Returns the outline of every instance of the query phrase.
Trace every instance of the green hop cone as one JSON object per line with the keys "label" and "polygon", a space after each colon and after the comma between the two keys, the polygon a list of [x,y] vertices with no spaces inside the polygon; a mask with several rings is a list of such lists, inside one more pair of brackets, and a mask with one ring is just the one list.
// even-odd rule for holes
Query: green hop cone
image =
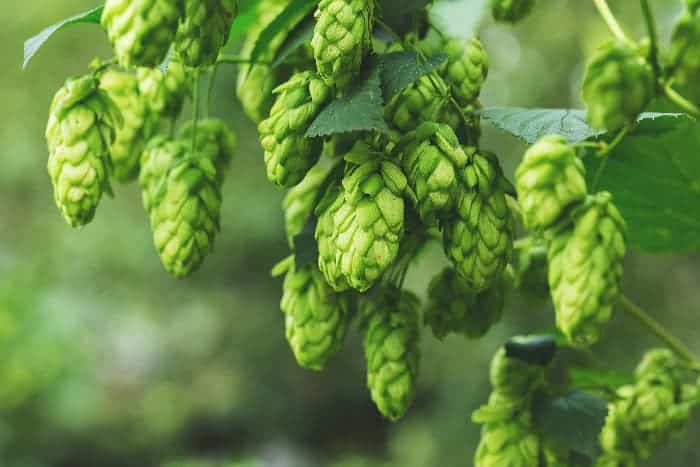
{"label": "green hop cone", "polygon": [[505,397],[514,402],[528,400],[535,390],[542,386],[545,380],[545,367],[540,365],[532,364],[516,358],[512,358],[507,355],[505,348],[501,347],[496,353],[492,359],[490,367],[489,379],[494,392],[498,392]]}
{"label": "green hop cone", "polygon": [[491,0],[491,5],[492,15],[495,20],[500,22],[515,23],[526,17],[532,10],[536,0]]}
{"label": "green hop cone", "polygon": [[619,129],[634,122],[654,96],[654,78],[652,69],[645,57],[640,51],[618,42],[606,42],[596,52],[586,67],[582,90],[583,99],[586,105],[588,121],[593,128],[611,131]]}
{"label": "green hop cone", "polygon": [[686,13],[677,23],[674,28],[671,42],[670,61],[673,72],[672,77],[674,85],[679,87],[694,103],[700,104],[700,82],[698,78],[700,74],[700,14],[696,13]]}
{"label": "green hop cone", "polygon": [[428,290],[429,301],[425,310],[424,319],[425,323],[430,326],[436,338],[442,339],[451,332],[462,334],[470,338],[476,338],[484,336],[492,325],[499,321],[502,314],[504,302],[504,288],[499,284],[481,293],[475,293],[469,288],[452,268],[447,268],[431,280]]}
{"label": "green hop cone", "polygon": [[572,343],[587,345],[594,343],[599,339],[603,327],[609,320],[620,291],[620,282],[623,270],[622,262],[625,252],[625,240],[626,228],[624,220],[615,206],[609,193],[601,192],[591,198],[575,217],[573,230],[556,233],[550,243],[548,254],[549,270],[548,279],[555,309],[557,326]]}
{"label": "green hop cone", "polygon": [[261,122],[258,128],[269,180],[280,187],[290,187],[300,182],[308,171],[318,160],[321,150],[321,142],[317,139],[306,138],[305,134],[309,126],[331,96],[331,91],[315,73],[306,71],[295,74],[285,83],[276,89],[277,97],[270,111],[269,117]]}
{"label": "green hop cone", "polygon": [[361,308],[364,336],[364,351],[367,364],[367,383],[371,393],[372,399],[381,413],[390,420],[395,421],[404,415],[414,400],[420,360],[418,311],[419,303],[417,297],[409,292],[392,289],[382,291],[379,296],[368,298]]}
{"label": "green hop cone", "polygon": [[443,50],[448,56],[447,62],[439,68],[440,75],[451,85],[453,96],[461,106],[468,106],[478,98],[481,88],[487,77],[489,66],[489,60],[486,52],[478,38],[474,37],[468,40],[450,39],[444,43]]}
{"label": "green hop cone", "polygon": [[540,467],[540,438],[535,434],[530,411],[525,411],[520,414],[501,420],[485,423],[482,428],[480,441],[475,454],[474,467]]}
{"label": "green hop cone", "polygon": [[193,138],[197,137],[195,146],[200,154],[206,154],[209,159],[214,163],[216,170],[216,181],[220,186],[223,185],[225,171],[233,157],[236,145],[236,139],[235,134],[231,131],[223,120],[212,118],[200,120],[196,123],[191,120],[184,123],[181,128],[178,135],[181,140],[186,143],[192,144]]}
{"label": "green hop cone", "polygon": [[489,288],[502,274],[510,258],[513,240],[513,219],[507,204],[505,194],[505,180],[495,155],[487,152],[478,152],[473,148],[465,148],[469,161],[462,175],[462,186],[457,196],[455,210],[452,216],[444,221],[443,240],[444,250],[459,274],[473,291],[480,292]]}
{"label": "green hop cone", "polygon": [[151,123],[154,127],[151,132],[159,131],[164,124],[171,124],[180,114],[186,97],[190,94],[193,82],[192,77],[175,55],[170,62],[165,72],[158,68],[138,68],[136,76],[138,81],[139,89],[143,101],[147,103],[151,117]]}
{"label": "green hop cone", "polygon": [[165,59],[170,46],[174,39],[183,11],[182,0],[107,0],[102,14],[101,23],[106,30],[120,64],[127,68],[142,66],[152,67],[158,65]]}
{"label": "green hop cone", "polygon": [[118,108],[122,116],[122,124],[116,127],[115,138],[111,145],[109,150],[112,168],[111,174],[120,182],[128,182],[134,180],[138,175],[140,157],[147,140],[151,137],[152,127],[149,123],[151,116],[149,112],[147,103],[140,94],[136,77],[130,74],[113,70],[109,70],[100,77],[100,89],[105,91]]}
{"label": "green hop cone", "polygon": [[363,58],[368,51],[371,44],[371,32],[373,21],[374,0],[321,0],[314,15],[316,20],[311,45],[318,72],[327,85],[342,89],[354,80],[359,73]]}
{"label": "green hop cone", "polygon": [[280,264],[273,273],[277,274],[286,269],[286,274],[283,286],[284,293],[281,302],[281,308],[285,315],[286,337],[299,365],[307,369],[321,370],[326,364],[341,348],[348,330],[350,319],[348,299],[346,295],[336,293],[329,287],[316,265],[312,264],[297,269],[294,264],[294,257],[292,256]]}
{"label": "green hop cone", "polygon": [[467,157],[454,132],[447,124],[423,123],[414,131],[407,134],[404,138],[405,144],[399,147],[401,151],[401,162],[409,184],[416,198],[416,206],[421,219],[426,223],[431,223],[437,216],[446,212],[451,209],[459,183],[458,175],[464,168],[467,162]]}
{"label": "green hop cone", "polygon": [[104,191],[109,191],[109,148],[114,138],[114,126],[119,123],[119,112],[107,94],[99,90],[99,83],[92,75],[78,78],[70,78],[54,97],[51,105],[46,132],[46,136],[49,153],[48,170],[53,185],[55,201],[65,220],[73,227],[80,227],[90,222],[93,218]]}
{"label": "green hop cone", "polygon": [[184,16],[176,34],[174,47],[185,65],[192,67],[214,64],[221,49],[227,41],[231,26],[238,9],[238,0],[184,0]]}
{"label": "green hop cone", "polygon": [[564,137],[556,135],[550,135],[541,138],[527,150],[521,163],[516,171],[515,176],[516,187],[525,225],[529,229],[545,229],[550,227],[559,220],[566,211],[572,206],[582,202],[586,198],[587,191],[583,164],[576,156],[575,150],[569,145]]}
{"label": "green hop cone", "polygon": [[329,186],[314,211],[318,218],[314,235],[318,245],[318,265],[326,280],[333,290],[340,292],[351,288],[347,280],[342,273],[338,259],[338,252],[335,246],[336,221],[341,213],[345,214],[345,194],[340,184],[336,183]]}

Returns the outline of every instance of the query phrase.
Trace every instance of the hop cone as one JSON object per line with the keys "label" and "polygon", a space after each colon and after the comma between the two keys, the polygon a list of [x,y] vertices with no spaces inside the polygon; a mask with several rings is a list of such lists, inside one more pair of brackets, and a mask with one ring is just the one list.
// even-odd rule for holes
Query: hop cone
{"label": "hop cone", "polygon": [[329,173],[333,168],[333,164],[325,163],[323,160],[310,169],[302,181],[287,192],[283,202],[283,206],[285,217],[285,223],[288,240],[291,245],[295,236],[301,233],[309,217],[314,210],[316,203],[320,198],[320,192]]}
{"label": "hop cone", "polygon": [[444,124],[423,123],[414,131],[405,136],[406,145],[401,149],[403,170],[407,177],[408,184],[415,194],[418,212],[422,220],[427,223],[431,222],[439,215],[451,209],[459,183],[458,175],[464,168],[467,162],[467,157],[454,132],[449,126]]}
{"label": "hop cone", "polygon": [[693,14],[687,12],[678,22],[673,30],[670,56],[673,83],[681,88],[693,102],[700,104],[700,82],[697,80],[700,75],[700,16],[697,12]]}
{"label": "hop cone", "polygon": [[199,120],[195,126],[194,120],[185,122],[179,132],[179,138],[184,142],[191,145],[194,137],[196,137],[196,142],[195,146],[198,150],[198,154],[205,154],[214,163],[217,173],[216,181],[220,186],[223,185],[225,171],[233,156],[236,144],[236,138],[234,134],[228,127],[224,121],[214,118]]}
{"label": "hop cone", "polygon": [[512,23],[520,21],[530,13],[534,6],[536,0],[491,0],[492,15],[496,21]]}
{"label": "hop cone", "polygon": [[46,132],[47,143],[49,152],[48,170],[54,189],[54,199],[66,221],[73,227],[79,227],[91,222],[104,191],[109,189],[108,177],[109,163],[109,148],[114,138],[114,124],[118,119],[118,111],[106,94],[98,89],[98,82],[92,75],[79,78],[70,78],[54,97],[51,105]]}
{"label": "hop cone", "polygon": [[175,50],[179,55],[185,65],[195,67],[214,64],[222,47],[226,43],[233,20],[237,13],[238,5],[238,0],[184,0],[184,17],[177,31],[175,42]]}
{"label": "hop cone", "polygon": [[494,356],[491,362],[489,377],[493,391],[497,392],[510,400],[515,402],[528,399],[533,393],[538,388],[544,383],[545,369],[543,366],[532,364],[519,359],[508,357],[504,348],[500,348]]}
{"label": "hop cone", "polygon": [[360,70],[361,63],[371,44],[371,32],[373,21],[374,0],[321,0],[314,15],[316,22],[311,43],[318,72],[327,85],[339,88],[345,87],[356,78]]}
{"label": "hop cone", "polygon": [[100,79],[100,89],[105,91],[118,108],[122,116],[122,124],[117,126],[114,140],[109,149],[112,167],[111,173],[118,181],[127,182],[136,178],[139,170],[139,160],[146,142],[150,138],[153,125],[150,124],[151,116],[148,110],[147,102],[140,96],[137,77],[127,73],[110,70],[103,74]]}
{"label": "hop cone", "polygon": [[625,223],[619,212],[612,202],[609,194],[604,192],[598,194],[591,202],[575,219],[573,231],[560,233],[554,236],[550,244],[548,255],[549,269],[548,279],[556,312],[557,325],[570,341],[580,344],[591,344],[598,340],[602,331],[602,327],[609,319],[619,294],[619,285],[622,274],[622,262],[625,251]]}
{"label": "hop cone", "polygon": [[147,103],[149,109],[155,119],[154,126],[159,127],[166,121],[173,121],[179,116],[186,96],[190,93],[192,81],[190,75],[180,61],[174,56],[164,73],[160,68],[138,68],[137,77],[139,88],[143,101]]}
{"label": "hop cone", "polygon": [[[362,292],[366,291],[376,282],[397,256],[404,229],[404,203],[401,196],[406,186],[406,179],[398,166],[386,160],[370,157],[366,161],[352,167],[342,180],[343,190],[338,193],[332,203],[321,212],[315,235],[319,245],[319,267],[330,285],[337,290],[342,290],[348,286]],[[352,149],[353,156],[368,156],[368,147],[359,141]]]}
{"label": "hop cone", "polygon": [[598,50],[587,65],[583,83],[582,96],[587,108],[588,121],[593,128],[612,131],[634,122],[638,116],[644,109],[654,94],[654,79],[652,69],[642,54],[638,51],[620,43],[608,42]]}
{"label": "hop cone", "polygon": [[336,291],[343,291],[351,288],[342,272],[338,258],[339,254],[336,245],[335,233],[338,228],[336,224],[336,219],[340,219],[340,215],[346,215],[345,195],[341,185],[334,184],[328,188],[323,197],[315,209],[315,213],[318,217],[315,233],[319,251],[318,260],[319,269],[323,274],[327,283]]}
{"label": "hop cone", "polygon": [[379,410],[384,416],[393,421],[399,419],[407,410],[413,401],[415,394],[420,355],[419,342],[418,299],[411,292],[392,290],[383,291],[382,295],[365,303],[361,311],[363,320],[364,340],[364,349],[367,365],[367,382],[373,400]]}
{"label": "hop cone", "polygon": [[485,335],[489,328],[501,318],[504,301],[504,292],[501,286],[493,287],[481,293],[473,293],[452,268],[446,268],[430,282],[428,290],[429,302],[425,311],[424,320],[432,329],[433,333],[437,338],[441,339],[451,332],[459,333],[471,338],[477,338]]}
{"label": "hop cone", "polygon": [[451,39],[444,43],[443,50],[448,56],[448,60],[439,70],[441,75],[452,87],[452,93],[454,97],[461,106],[467,106],[475,101],[479,95],[483,84],[488,74],[489,64],[488,56],[480,41],[475,37],[469,40],[461,40]]}
{"label": "hop cone", "polygon": [[106,0],[101,21],[107,32],[120,64],[128,68],[139,66],[146,66],[150,67],[160,64],[165,58],[169,48],[174,39],[183,10],[182,0]]}
{"label": "hop cone", "polygon": [[468,153],[469,161],[463,173],[463,186],[457,197],[454,216],[444,222],[443,243],[446,254],[468,286],[476,292],[484,291],[500,278],[509,260],[512,248],[513,226],[512,217],[506,202],[503,175],[495,155],[486,152],[480,153],[469,147]]}
{"label": "hop cone", "polygon": [[516,171],[516,188],[526,227],[530,229],[545,229],[552,226],[570,206],[584,201],[587,192],[583,164],[576,156],[574,149],[567,143],[564,137],[556,135],[544,136],[527,150],[521,163]]}
{"label": "hop cone", "polygon": [[538,467],[540,458],[540,441],[533,429],[530,412],[527,411],[518,416],[500,421],[487,423],[482,427],[481,436],[474,458],[474,467]]}
{"label": "hop cone", "polygon": [[258,128],[264,153],[268,179],[279,186],[290,187],[301,181],[307,172],[318,159],[321,149],[320,141],[304,137],[307,129],[322,107],[329,99],[331,95],[330,90],[316,74],[307,71],[295,74],[289,80],[274,90],[278,95],[268,117],[259,124]]}

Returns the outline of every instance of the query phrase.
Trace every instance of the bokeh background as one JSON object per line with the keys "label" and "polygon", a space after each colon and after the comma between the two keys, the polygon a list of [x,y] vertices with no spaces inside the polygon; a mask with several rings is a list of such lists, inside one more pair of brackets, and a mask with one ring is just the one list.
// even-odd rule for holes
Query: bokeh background
{"label": "bokeh background", "polygon": [[[424,330],[422,366],[418,400],[403,421],[391,424],[377,414],[364,387],[364,367],[359,338],[355,330],[341,353],[322,374],[299,369],[286,346],[280,309],[281,282],[269,276],[270,267],[287,253],[280,206],[282,194],[267,182],[254,126],[246,120],[234,98],[235,67],[225,65],[216,83],[212,114],[226,119],[239,135],[238,152],[225,185],[223,223],[216,250],[197,274],[184,281],[174,281],[163,271],[155,254],[137,186],[117,186],[114,199],[105,198],[93,223],[81,230],[69,229],[54,207],[46,165],[47,154],[43,135],[50,99],[67,76],[84,73],[91,58],[110,54],[104,34],[95,25],[81,25],[57,34],[23,73],[20,69],[22,41],[47,25],[96,5],[96,0],[3,1],[0,10],[6,20],[0,31],[0,263],[0,465],[13,467],[186,466],[233,465],[267,467],[470,467],[479,429],[468,421],[471,412],[488,397],[487,367],[490,356],[508,336],[552,328],[552,310],[546,302],[511,293],[505,318],[484,338],[475,342],[453,336],[440,343]],[[591,2],[576,0],[541,0],[534,14],[513,28],[496,25],[485,17],[478,30],[491,58],[491,73],[481,101],[488,106],[581,107],[578,91],[585,56],[608,35]],[[700,353],[699,254],[649,256],[632,252],[626,263],[625,291]],[[646,347],[657,343],[627,317],[618,313],[602,342],[593,349],[602,368],[631,369]],[[695,421],[686,437],[674,441],[647,465],[700,466],[700,425]],[[432,245],[411,268],[407,285],[423,297],[426,283],[444,264],[439,245]],[[517,140],[486,128],[483,145],[499,153],[509,177],[524,148]],[[642,34],[642,22],[635,0],[611,2],[631,32]],[[681,1],[653,1],[665,38],[681,7]]]}

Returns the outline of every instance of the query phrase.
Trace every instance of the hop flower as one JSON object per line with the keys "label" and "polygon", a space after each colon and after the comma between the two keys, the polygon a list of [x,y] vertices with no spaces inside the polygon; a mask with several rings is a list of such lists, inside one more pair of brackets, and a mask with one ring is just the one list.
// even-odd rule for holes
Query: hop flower
{"label": "hop flower", "polygon": [[210,118],[197,121],[196,126],[193,120],[185,122],[179,132],[179,138],[187,144],[193,145],[193,138],[196,138],[196,142],[193,146],[197,148],[198,154],[204,154],[211,159],[215,166],[217,174],[216,182],[221,186],[223,184],[225,171],[234,154],[236,143],[236,139],[235,135],[222,120],[214,118]]}
{"label": "hop flower", "polygon": [[285,223],[288,240],[291,246],[294,237],[302,232],[307,220],[314,210],[316,202],[320,200],[320,192],[328,175],[334,166],[322,159],[320,162],[310,169],[302,181],[287,192],[283,202],[283,206],[285,217]]}
{"label": "hop flower", "polygon": [[350,320],[350,316],[347,296],[334,292],[328,285],[316,265],[309,265],[297,270],[294,264],[294,257],[290,257],[279,265],[273,273],[277,274],[287,269],[283,287],[284,292],[281,302],[281,309],[285,313],[286,337],[299,365],[308,369],[319,370],[340,350],[346,335]]}
{"label": "hop flower", "polygon": [[486,290],[501,276],[509,260],[512,249],[513,225],[512,217],[506,202],[504,186],[504,178],[495,155],[485,152],[478,152],[473,148],[467,148],[468,163],[462,174],[463,185],[457,197],[454,216],[444,221],[443,244],[446,254],[459,274],[473,291],[478,292]]}
{"label": "hop flower", "polygon": [[607,42],[598,50],[587,65],[583,83],[582,93],[587,109],[588,120],[593,128],[612,131],[633,123],[654,95],[654,75],[651,67],[641,53],[626,45],[615,42]]}
{"label": "hop flower", "polygon": [[175,39],[175,50],[179,55],[185,65],[193,67],[214,64],[222,47],[226,43],[233,20],[237,13],[238,7],[238,0],[184,0],[184,15],[183,20],[180,24]]}
{"label": "hop flower", "polygon": [[367,366],[367,382],[373,400],[379,410],[384,416],[393,421],[399,419],[408,409],[415,397],[420,355],[419,343],[418,298],[409,292],[391,289],[383,291],[377,299],[365,302],[361,310],[363,322],[364,338],[364,349]]}
{"label": "hop flower", "polygon": [[516,171],[516,186],[525,224],[528,229],[545,229],[550,227],[558,220],[568,208],[584,200],[587,192],[583,164],[576,156],[574,149],[567,143],[564,137],[556,135],[544,136],[527,150],[523,159]]}
{"label": "hop flower", "polygon": [[551,241],[548,253],[549,271],[548,278],[556,313],[557,326],[572,342],[580,344],[591,344],[598,340],[602,331],[602,327],[609,319],[618,296],[625,248],[625,223],[619,212],[612,202],[610,193],[603,192],[596,195],[575,219],[573,230],[556,234]]}
{"label": "hop flower", "polygon": [[91,222],[104,191],[109,190],[108,174],[109,166],[109,148],[114,138],[114,126],[119,120],[119,112],[106,94],[99,90],[99,82],[92,75],[79,78],[70,78],[56,94],[51,105],[46,132],[49,153],[48,170],[54,189],[55,201],[64,218],[72,227],[79,227]]}
{"label": "hop flower", "polygon": [[450,39],[444,43],[443,50],[448,56],[447,62],[439,68],[439,73],[452,87],[452,94],[461,106],[468,106],[478,98],[482,86],[488,75],[489,60],[486,52],[478,38],[474,37],[469,40],[462,40]]}
{"label": "hop flower", "polygon": [[467,157],[459,143],[457,137],[449,126],[444,124],[425,123],[405,136],[403,148],[400,145],[402,166],[407,177],[408,183],[416,197],[417,209],[422,220],[427,223],[432,222],[438,215],[451,209],[459,183],[458,175],[464,168],[467,162]]}
{"label": "hop flower", "polygon": [[446,268],[430,282],[428,290],[429,300],[424,316],[425,323],[432,328],[433,333],[437,338],[441,339],[451,332],[459,333],[471,338],[477,338],[483,336],[493,324],[500,320],[502,314],[504,301],[504,292],[500,284],[478,294],[469,289],[455,271],[451,268]]}
{"label": "hop flower", "polygon": [[111,174],[118,180],[122,182],[133,181],[138,175],[140,157],[146,142],[150,138],[153,126],[150,122],[152,117],[148,110],[147,102],[140,96],[137,78],[130,74],[113,70],[109,70],[100,77],[100,89],[105,91],[118,108],[122,116],[122,124],[117,126],[115,138],[109,149],[112,167]]}
{"label": "hop flower", "polygon": [[328,188],[323,197],[315,209],[315,212],[318,217],[315,233],[315,238],[317,241],[319,254],[318,261],[319,270],[323,273],[325,279],[332,289],[339,292],[344,291],[350,288],[347,280],[342,273],[338,259],[338,252],[335,245],[336,240],[334,236],[337,229],[336,220],[345,206],[345,195],[340,184],[333,184]]}
{"label": "hop flower", "polygon": [[183,10],[182,0],[106,0],[101,20],[102,25],[106,29],[120,64],[125,67],[129,68],[137,66],[156,66],[165,59],[169,48],[174,39]]}
{"label": "hop flower", "polygon": [[520,21],[530,13],[534,6],[536,0],[491,0],[492,15],[496,21],[512,23]]}
{"label": "hop flower", "polygon": [[320,141],[304,137],[307,129],[331,95],[330,90],[314,73],[308,71],[295,74],[287,82],[274,90],[278,95],[267,119],[262,121],[258,126],[269,180],[282,187],[290,187],[301,181],[307,172],[320,157],[321,145]]}
{"label": "hop flower", "polygon": [[474,458],[474,467],[513,467],[517,466],[530,467],[539,466],[540,448],[540,439],[535,433],[532,424],[530,411],[526,411],[519,416],[496,422],[488,423],[482,427],[481,436]]}
{"label": "hop flower", "polygon": [[490,372],[490,382],[494,392],[497,392],[512,401],[520,401],[529,400],[530,396],[544,383],[545,371],[545,367],[529,363],[519,359],[509,357],[502,346],[496,353],[491,361]]}
{"label": "hop flower", "polygon": [[182,109],[185,97],[189,95],[192,83],[191,76],[175,55],[169,63],[165,72],[158,68],[139,68],[136,75],[140,93],[144,102],[146,102],[150,112],[153,116],[152,120],[155,127],[152,131],[159,130],[164,121],[171,122],[177,119]]}
{"label": "hop flower", "polygon": [[311,43],[318,72],[327,85],[339,88],[344,88],[358,75],[362,61],[371,44],[371,32],[373,21],[374,0],[321,0],[314,15],[316,22]]}
{"label": "hop flower", "polygon": [[679,86],[691,99],[694,103],[700,103],[700,88],[697,77],[700,76],[700,14],[696,13],[686,13],[677,23],[673,31],[671,44],[670,61],[673,72],[672,77],[674,84]]}

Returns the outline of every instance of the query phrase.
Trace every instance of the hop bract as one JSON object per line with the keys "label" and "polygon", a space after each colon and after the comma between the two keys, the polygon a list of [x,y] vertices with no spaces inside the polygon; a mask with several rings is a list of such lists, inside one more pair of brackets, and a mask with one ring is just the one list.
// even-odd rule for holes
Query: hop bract
{"label": "hop bract", "polygon": [[99,82],[92,75],[79,78],[70,78],[54,97],[51,105],[46,132],[46,137],[49,151],[48,170],[53,185],[55,201],[66,221],[73,227],[80,227],[90,222],[93,218],[104,191],[109,189],[108,177],[109,173],[109,148],[114,138],[114,126],[119,123],[119,112],[106,94],[99,90]]}
{"label": "hop bract", "polygon": [[136,75],[140,93],[143,100],[147,105],[152,116],[151,123],[153,127],[150,131],[154,132],[164,127],[170,127],[180,114],[186,97],[191,92],[192,77],[175,55],[169,63],[165,72],[158,68],[138,68]]}
{"label": "hop bract", "polygon": [[673,84],[683,90],[693,102],[700,105],[700,82],[697,77],[700,76],[700,13],[686,13],[678,22],[673,30],[670,56]]}
{"label": "hop bract", "polygon": [[462,107],[466,107],[477,99],[488,74],[489,64],[488,56],[479,39],[475,37],[468,40],[459,40],[453,39],[445,41],[441,51],[449,56],[447,62],[439,68],[440,74],[452,87],[452,95]]}
{"label": "hop bract", "polygon": [[185,65],[195,67],[214,64],[221,49],[228,39],[230,28],[238,8],[238,0],[184,0],[184,15],[177,32],[175,40],[175,49]]}
{"label": "hop bract", "polygon": [[564,137],[556,135],[544,136],[527,150],[521,163],[517,169],[515,176],[519,202],[522,210],[525,226],[529,229],[545,229],[552,226],[568,208],[584,199],[587,193],[583,164],[576,156],[574,149],[569,145]]}
{"label": "hop bract", "polygon": [[529,14],[533,8],[536,0],[491,0],[492,15],[496,21],[512,23],[518,22]]}

